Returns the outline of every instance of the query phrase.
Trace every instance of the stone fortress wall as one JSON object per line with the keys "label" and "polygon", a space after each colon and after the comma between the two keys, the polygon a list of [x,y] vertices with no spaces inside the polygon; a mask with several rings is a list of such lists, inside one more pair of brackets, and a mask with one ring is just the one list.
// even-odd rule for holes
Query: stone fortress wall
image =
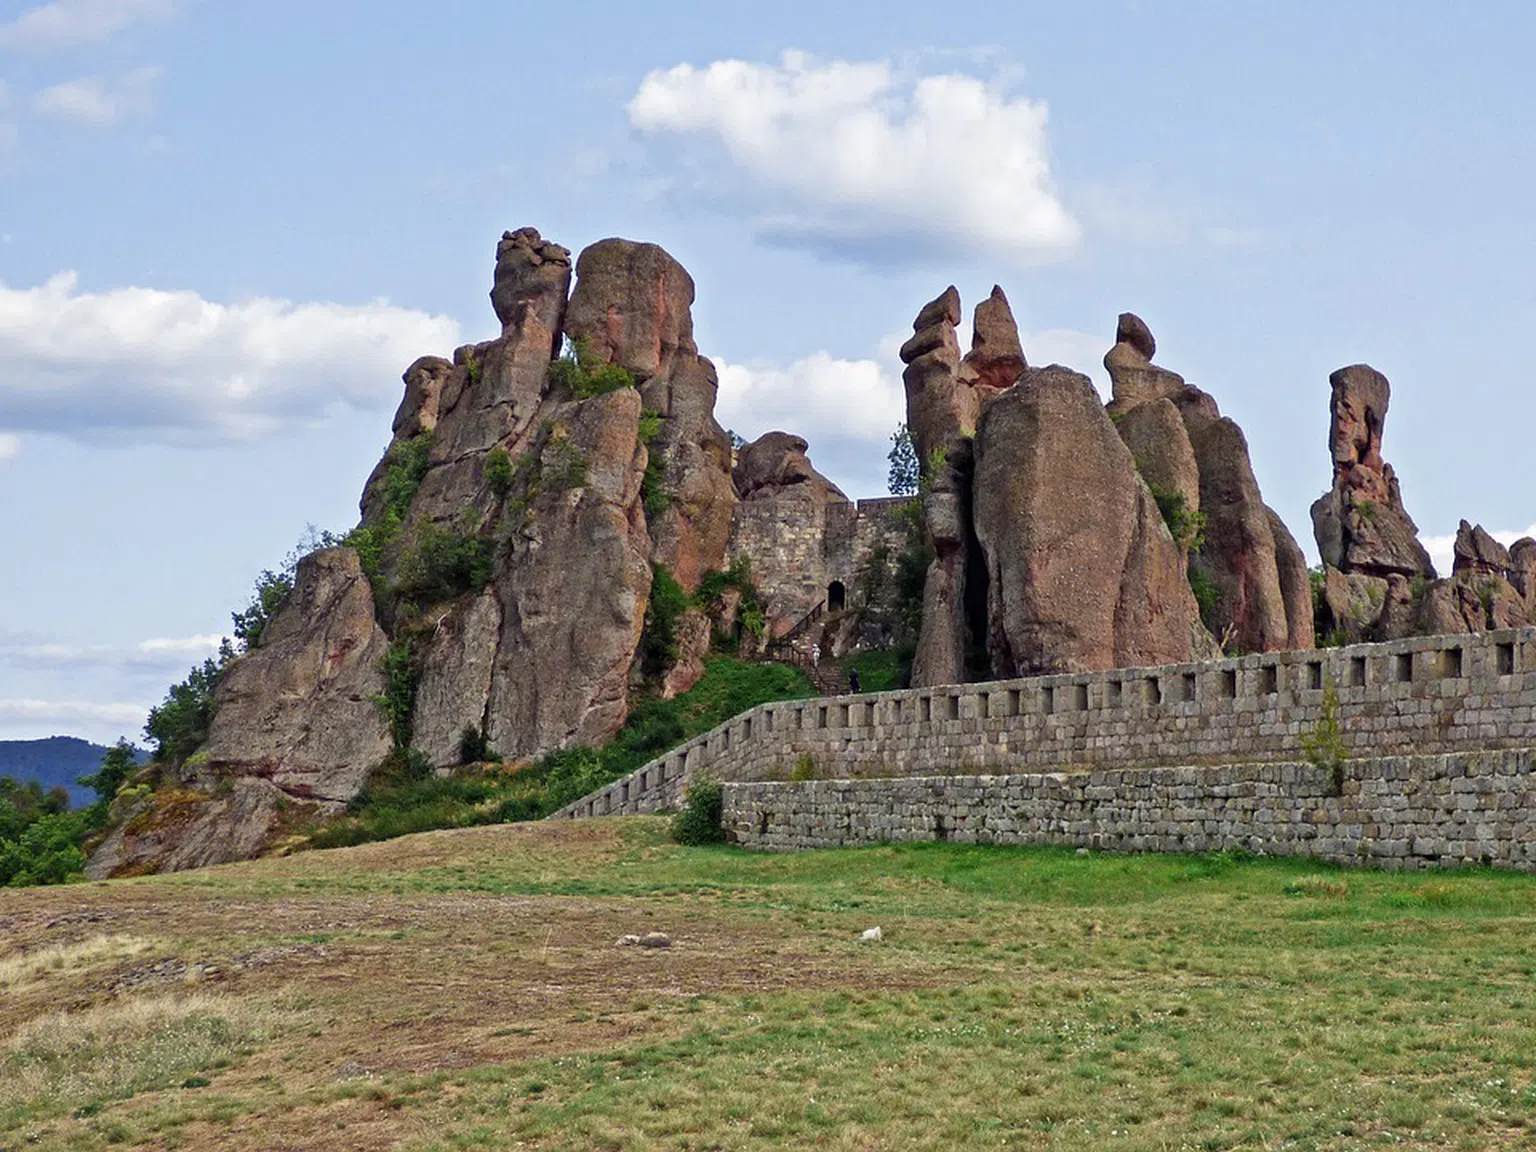
{"label": "stone fortress wall", "polygon": [[[556,818],[649,812],[678,806],[686,781],[705,774],[725,782],[727,827],[748,847],[785,848],[883,839],[956,838],[1167,850],[1241,846],[1271,852],[1297,850],[1331,859],[1478,860],[1523,866],[1531,803],[1528,747],[1536,746],[1536,628],[1244,657],[1209,662],[772,703],[750,710],[557,813]],[[1336,690],[1344,744],[1351,759],[1342,797],[1305,760],[1304,740],[1320,722],[1329,685]],[[817,778],[789,784],[791,772]],[[1468,755],[1509,749],[1509,756]]]}
{"label": "stone fortress wall", "polygon": [[769,595],[769,616],[780,632],[792,627],[822,602],[835,609],[838,589],[850,605],[858,574],[877,548],[885,548],[891,566],[904,544],[906,528],[898,513],[912,498],[896,497],[851,501],[839,499],[821,503],[789,498],[754,500],[736,505],[727,559],[749,561],[755,584]]}

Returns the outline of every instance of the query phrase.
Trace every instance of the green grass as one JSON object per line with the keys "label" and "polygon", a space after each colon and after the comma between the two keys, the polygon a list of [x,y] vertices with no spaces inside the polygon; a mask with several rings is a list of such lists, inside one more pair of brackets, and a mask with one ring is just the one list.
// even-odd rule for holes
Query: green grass
{"label": "green grass", "polygon": [[843,659],[840,663],[845,673],[857,672],[860,678],[860,691],[865,692],[882,692],[904,688],[904,678],[909,659],[904,662],[901,655],[896,649],[879,649],[858,652]]}
{"label": "green grass", "polygon": [[409,769],[371,781],[346,815],[313,831],[310,845],[321,848],[349,846],[418,832],[540,818],[624,775],[683,742],[762,702],[814,695],[814,689],[801,671],[785,665],[752,663],[726,657],[707,659],[703,677],[691,690],[669,701],[649,697],[639,702],[615,740],[603,749],[577,749],[551,754],[513,772],[478,768],[440,778],[426,771]]}
{"label": "green grass", "polygon": [[[1530,1146],[1536,1138],[1536,879],[1502,872],[1392,874],[1241,856],[1078,856],[1073,851],[922,843],[778,855],[668,844],[663,819],[632,818],[490,828],[132,882],[125,909],[161,934],[153,949],[208,954],[253,943],[323,939],[325,952],[293,967],[253,970],[230,990],[255,1003],[282,988],[313,1026],[240,1024],[241,1000],[221,1005],[214,1045],[144,1076],[113,1072],[27,1116],[0,1113],[0,1146],[275,1147],[738,1149],[1477,1149]],[[47,985],[13,985],[11,997],[33,997],[42,1023],[22,1023],[10,1060],[92,1059],[87,1038],[33,1052],[38,1036],[88,1037],[101,1029],[50,1013],[119,959],[80,952]],[[664,929],[675,945],[660,953],[614,946],[621,931]],[[123,887],[25,895],[112,907]],[[336,1077],[349,1059],[368,1065],[367,1079]],[[29,1098],[39,1102],[53,1076],[37,1075]],[[883,927],[882,944],[857,941],[871,925]]]}

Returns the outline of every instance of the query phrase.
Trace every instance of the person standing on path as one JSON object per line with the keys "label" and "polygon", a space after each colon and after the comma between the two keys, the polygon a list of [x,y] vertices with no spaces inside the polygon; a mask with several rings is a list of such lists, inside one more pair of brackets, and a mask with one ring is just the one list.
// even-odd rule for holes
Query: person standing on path
{"label": "person standing on path", "polygon": [[848,675],[849,685],[850,693],[857,694],[862,691],[858,670],[850,670]]}
{"label": "person standing on path", "polygon": [[811,652],[813,665],[819,666],[821,659],[821,648],[819,643],[813,644]]}

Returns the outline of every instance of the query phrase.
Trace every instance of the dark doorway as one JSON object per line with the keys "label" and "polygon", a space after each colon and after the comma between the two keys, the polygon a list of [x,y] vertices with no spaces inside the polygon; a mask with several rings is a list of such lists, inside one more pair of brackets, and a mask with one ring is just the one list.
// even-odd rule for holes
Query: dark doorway
{"label": "dark doorway", "polygon": [[828,586],[827,595],[827,608],[830,613],[842,610],[845,606],[846,594],[844,584],[840,581],[834,581]]}

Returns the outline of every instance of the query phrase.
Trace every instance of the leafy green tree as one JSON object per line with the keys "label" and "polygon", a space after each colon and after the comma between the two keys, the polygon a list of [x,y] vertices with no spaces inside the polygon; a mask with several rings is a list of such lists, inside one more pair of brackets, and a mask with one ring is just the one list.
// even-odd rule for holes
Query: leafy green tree
{"label": "leafy green tree", "polygon": [[920,461],[908,426],[903,422],[891,436],[893,446],[888,454],[889,469],[888,476],[888,485],[891,495],[910,496],[918,493],[920,477]]}
{"label": "leafy green tree", "polygon": [[87,858],[80,845],[87,830],[85,818],[78,813],[60,812],[47,815],[31,823],[13,840],[0,840],[0,885],[19,886],[61,883],[83,872]]}
{"label": "leafy green tree", "polygon": [[145,736],[152,744],[155,758],[163,762],[181,763],[206,741],[215,710],[213,692],[221,672],[221,664],[210,658],[192,669],[185,680],[171,687],[164,701],[150,710],[144,729]]}
{"label": "leafy green tree", "polygon": [[96,791],[100,805],[109,805],[123,784],[138,768],[138,749],[124,738],[120,740],[106,752],[96,772],[79,778],[77,783]]}

